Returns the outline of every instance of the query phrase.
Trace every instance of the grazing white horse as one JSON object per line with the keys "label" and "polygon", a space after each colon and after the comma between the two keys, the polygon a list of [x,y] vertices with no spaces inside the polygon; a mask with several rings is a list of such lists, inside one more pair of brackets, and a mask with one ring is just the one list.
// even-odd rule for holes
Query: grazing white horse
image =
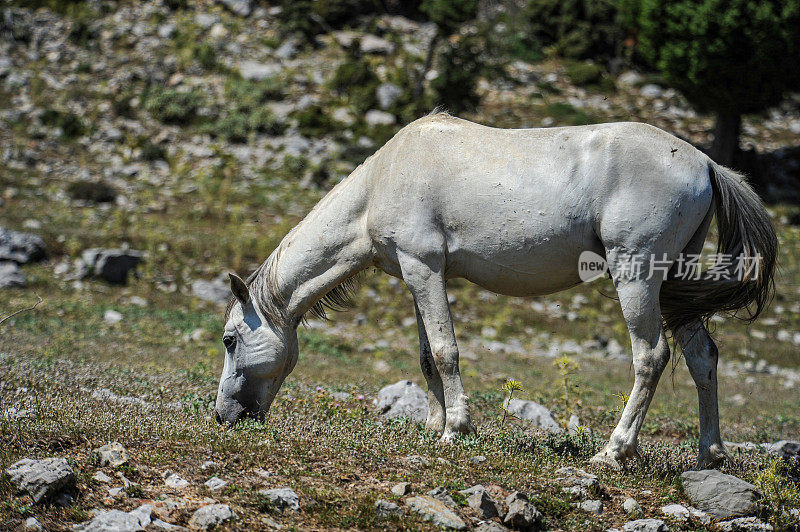
{"label": "grazing white horse", "polygon": [[[741,176],[714,163],[691,145],[652,126],[638,123],[615,123],[576,127],[507,130],[486,127],[440,113],[412,122],[328,193],[246,282],[231,274],[232,301],[227,310],[223,341],[227,350],[214,413],[218,421],[232,424],[246,416],[263,417],[298,358],[297,327],[306,313],[324,316],[325,309],[345,306],[355,273],[373,265],[405,281],[414,298],[420,341],[420,362],[428,387],[429,413],[425,428],[440,432],[444,440],[475,432],[458,366],[459,357],[446,290],[446,279],[462,277],[498,294],[532,296],[554,293],[579,284],[578,257],[587,249],[606,258],[632,342],[635,381],[629,399],[606,447],[592,460],[615,467],[637,453],[637,437],[660,376],[670,357],[665,331],[670,328],[682,350],[699,395],[700,435],[699,464],[715,464],[726,456],[719,429],[717,397],[717,349],[703,323],[715,312],[747,308],[754,319],[771,296],[777,240],[766,210]],[[718,251],[742,258],[760,258],[757,269],[741,280],[684,280],[630,271],[630,256],[657,257],[674,268],[682,253],[699,253],[715,212],[720,234]]]}

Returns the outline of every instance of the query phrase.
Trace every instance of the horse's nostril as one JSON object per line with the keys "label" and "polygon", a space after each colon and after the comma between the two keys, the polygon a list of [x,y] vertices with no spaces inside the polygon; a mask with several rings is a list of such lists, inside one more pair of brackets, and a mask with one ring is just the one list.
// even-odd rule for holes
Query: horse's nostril
{"label": "horse's nostril", "polygon": [[214,418],[218,424],[222,424],[223,422],[222,418],[219,413],[219,412],[215,410],[214,413]]}

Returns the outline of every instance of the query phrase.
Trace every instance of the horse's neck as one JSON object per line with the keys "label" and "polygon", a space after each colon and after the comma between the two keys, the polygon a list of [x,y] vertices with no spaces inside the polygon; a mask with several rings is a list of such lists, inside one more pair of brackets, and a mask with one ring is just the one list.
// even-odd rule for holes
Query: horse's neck
{"label": "horse's neck", "polygon": [[341,282],[368,266],[372,259],[372,245],[366,230],[364,219],[367,207],[368,192],[364,168],[360,167],[326,195],[298,226],[289,233],[281,244],[275,263],[279,290],[286,305],[286,314],[291,318],[299,318],[321,298]]}

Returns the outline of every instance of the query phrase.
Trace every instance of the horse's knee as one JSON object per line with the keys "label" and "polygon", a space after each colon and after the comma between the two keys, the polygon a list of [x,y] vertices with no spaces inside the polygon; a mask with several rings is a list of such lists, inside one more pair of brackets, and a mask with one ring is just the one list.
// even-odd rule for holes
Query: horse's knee
{"label": "horse's knee", "polygon": [[694,351],[685,353],[685,358],[687,366],[697,386],[704,387],[713,383],[715,376],[718,360],[718,349],[712,340],[704,343],[702,347]]}
{"label": "horse's knee", "polygon": [[634,372],[637,378],[646,379],[644,380],[658,379],[670,360],[670,352],[668,346],[660,343],[655,349],[649,350],[638,354],[634,360]]}

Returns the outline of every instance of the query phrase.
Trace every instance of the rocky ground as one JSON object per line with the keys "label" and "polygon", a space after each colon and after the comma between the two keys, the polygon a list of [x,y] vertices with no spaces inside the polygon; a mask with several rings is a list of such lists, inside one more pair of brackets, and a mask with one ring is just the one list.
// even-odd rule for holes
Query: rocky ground
{"label": "rocky ground", "polygon": [[[800,210],[780,201],[769,206],[782,244],[776,298],[762,319],[750,326],[722,316],[714,320],[721,359],[721,417],[734,459],[718,473],[689,473],[697,444],[696,393],[679,355],[664,377],[642,432],[642,457],[625,472],[588,471],[588,461],[612,429],[632,380],[628,338],[609,282],[601,281],[548,297],[524,300],[496,296],[459,281],[450,284],[466,390],[470,392],[479,434],[444,447],[417,422],[424,417],[412,303],[402,283],[375,272],[365,273],[354,310],[301,328],[301,360],[265,423],[224,430],[208,419],[222,362],[219,336],[228,289],[220,274],[252,270],[317,200],[408,120],[408,73],[420,70],[432,27],[400,17],[379,17],[356,31],[331,31],[312,46],[286,36],[273,9],[241,1],[192,3],[192,9],[171,9],[163,2],[78,3],[66,11],[24,8],[22,1],[1,5],[0,36],[0,402],[1,529],[157,529],[161,528],[428,529],[439,527],[483,529],[765,530],[798,527],[798,453],[800,365]],[[653,75],[629,71],[579,85],[570,65],[556,58],[536,63],[508,62],[504,76],[480,81],[481,106],[466,117],[501,127],[566,125],[612,120],[647,121],[701,145],[709,141],[710,119],[693,111],[678,92],[659,86]],[[743,144],[762,154],[782,153],[800,135],[800,115],[795,99],[745,122]],[[355,40],[375,75],[368,95],[343,91],[337,75]],[[779,196],[793,169],[789,162],[769,193]],[[502,387],[509,377],[522,383],[510,402]]]}

